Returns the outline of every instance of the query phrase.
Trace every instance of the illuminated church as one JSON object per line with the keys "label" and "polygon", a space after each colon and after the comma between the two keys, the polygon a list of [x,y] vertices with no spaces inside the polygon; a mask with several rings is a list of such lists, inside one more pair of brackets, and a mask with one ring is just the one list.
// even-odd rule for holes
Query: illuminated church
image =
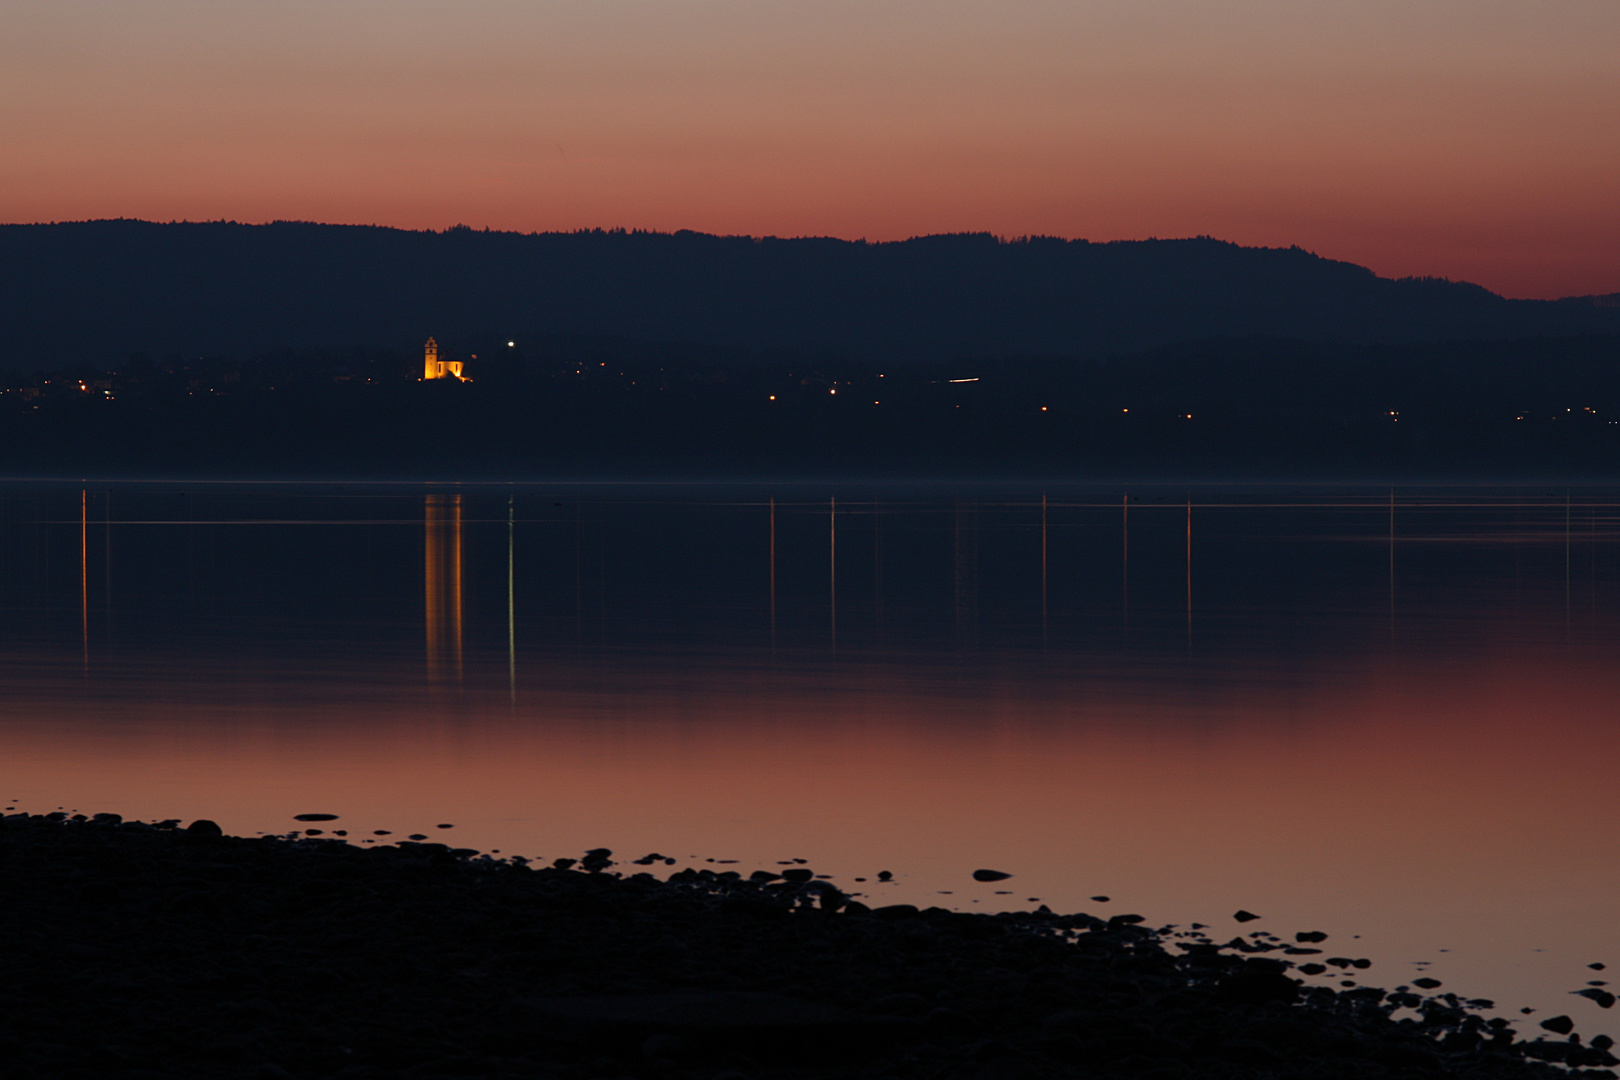
{"label": "illuminated church", "polygon": [[438,343],[431,337],[426,341],[423,380],[432,380],[446,378],[453,378],[459,381],[469,381],[463,374],[463,362],[458,360],[440,360]]}

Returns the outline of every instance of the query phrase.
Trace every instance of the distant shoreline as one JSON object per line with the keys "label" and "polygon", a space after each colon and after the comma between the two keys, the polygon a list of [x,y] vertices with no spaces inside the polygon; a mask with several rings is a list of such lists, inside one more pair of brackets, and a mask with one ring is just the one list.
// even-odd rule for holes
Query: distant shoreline
{"label": "distant shoreline", "polygon": [[714,351],[663,349],[617,341],[555,341],[469,352],[469,382],[422,378],[423,359],[409,351],[321,350],[250,357],[135,357],[113,368],[75,367],[31,374],[0,371],[0,472],[11,476],[368,479],[451,482],[533,479],[837,478],[950,480],[1020,478],[1203,482],[1246,479],[1371,481],[1611,479],[1620,473],[1620,336],[1402,346],[1335,346],[1271,340],[1215,340],[1105,360],[1001,357],[906,365],[801,357],[741,358]]}

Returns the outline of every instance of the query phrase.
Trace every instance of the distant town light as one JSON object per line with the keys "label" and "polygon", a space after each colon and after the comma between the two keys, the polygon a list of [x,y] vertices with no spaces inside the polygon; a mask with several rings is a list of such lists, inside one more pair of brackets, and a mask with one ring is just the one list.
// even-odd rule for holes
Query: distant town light
{"label": "distant town light", "polygon": [[776,396],[774,395],[770,395],[769,398],[770,401],[774,401],[776,400]]}
{"label": "distant town light", "polygon": [[946,380],[950,383],[966,383],[979,381],[979,377],[973,377],[971,378],[963,378]]}
{"label": "distant town light", "polygon": [[829,391],[830,394],[835,395],[837,394],[836,388],[830,388]]}
{"label": "distant town light", "polygon": [[515,347],[515,341],[509,341],[508,343],[508,347]]}

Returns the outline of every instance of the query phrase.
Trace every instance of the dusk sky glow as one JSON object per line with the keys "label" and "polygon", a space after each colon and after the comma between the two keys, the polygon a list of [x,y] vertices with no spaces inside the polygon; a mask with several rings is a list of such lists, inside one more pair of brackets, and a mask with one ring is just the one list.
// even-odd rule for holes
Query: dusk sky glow
{"label": "dusk sky glow", "polygon": [[456,223],[524,231],[606,227],[884,239],[957,230],[1115,239],[1207,234],[1245,244],[1298,245],[1393,276],[1431,274],[1474,281],[1513,297],[1620,292],[1620,5],[1611,0],[1048,0],[768,3],[739,0],[225,0],[0,0],[0,221],[25,222],[94,218],[311,220],[439,229]]}

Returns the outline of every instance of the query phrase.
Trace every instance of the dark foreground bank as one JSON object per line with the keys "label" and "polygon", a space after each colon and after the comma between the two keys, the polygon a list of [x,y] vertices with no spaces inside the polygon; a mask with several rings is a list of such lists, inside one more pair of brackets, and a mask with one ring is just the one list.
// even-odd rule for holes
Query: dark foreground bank
{"label": "dark foreground bank", "polygon": [[1360,976],[1354,961],[1263,935],[1219,946],[1196,931],[1150,930],[1136,918],[1022,913],[991,916],[899,907],[868,909],[802,869],[778,867],[788,877],[682,870],[665,882],[595,851],[576,865],[538,868],[426,843],[369,849],[309,838],[232,838],[211,827],[18,815],[0,821],[0,1074],[10,1077],[512,1077],[601,1078],[894,1077],[1035,1078],[1505,1077],[1615,1076],[1606,1038],[1585,1046],[1576,1035],[1517,1039],[1504,1021],[1480,1015],[1487,1004],[1358,986],[1306,986],[1293,964]]}

